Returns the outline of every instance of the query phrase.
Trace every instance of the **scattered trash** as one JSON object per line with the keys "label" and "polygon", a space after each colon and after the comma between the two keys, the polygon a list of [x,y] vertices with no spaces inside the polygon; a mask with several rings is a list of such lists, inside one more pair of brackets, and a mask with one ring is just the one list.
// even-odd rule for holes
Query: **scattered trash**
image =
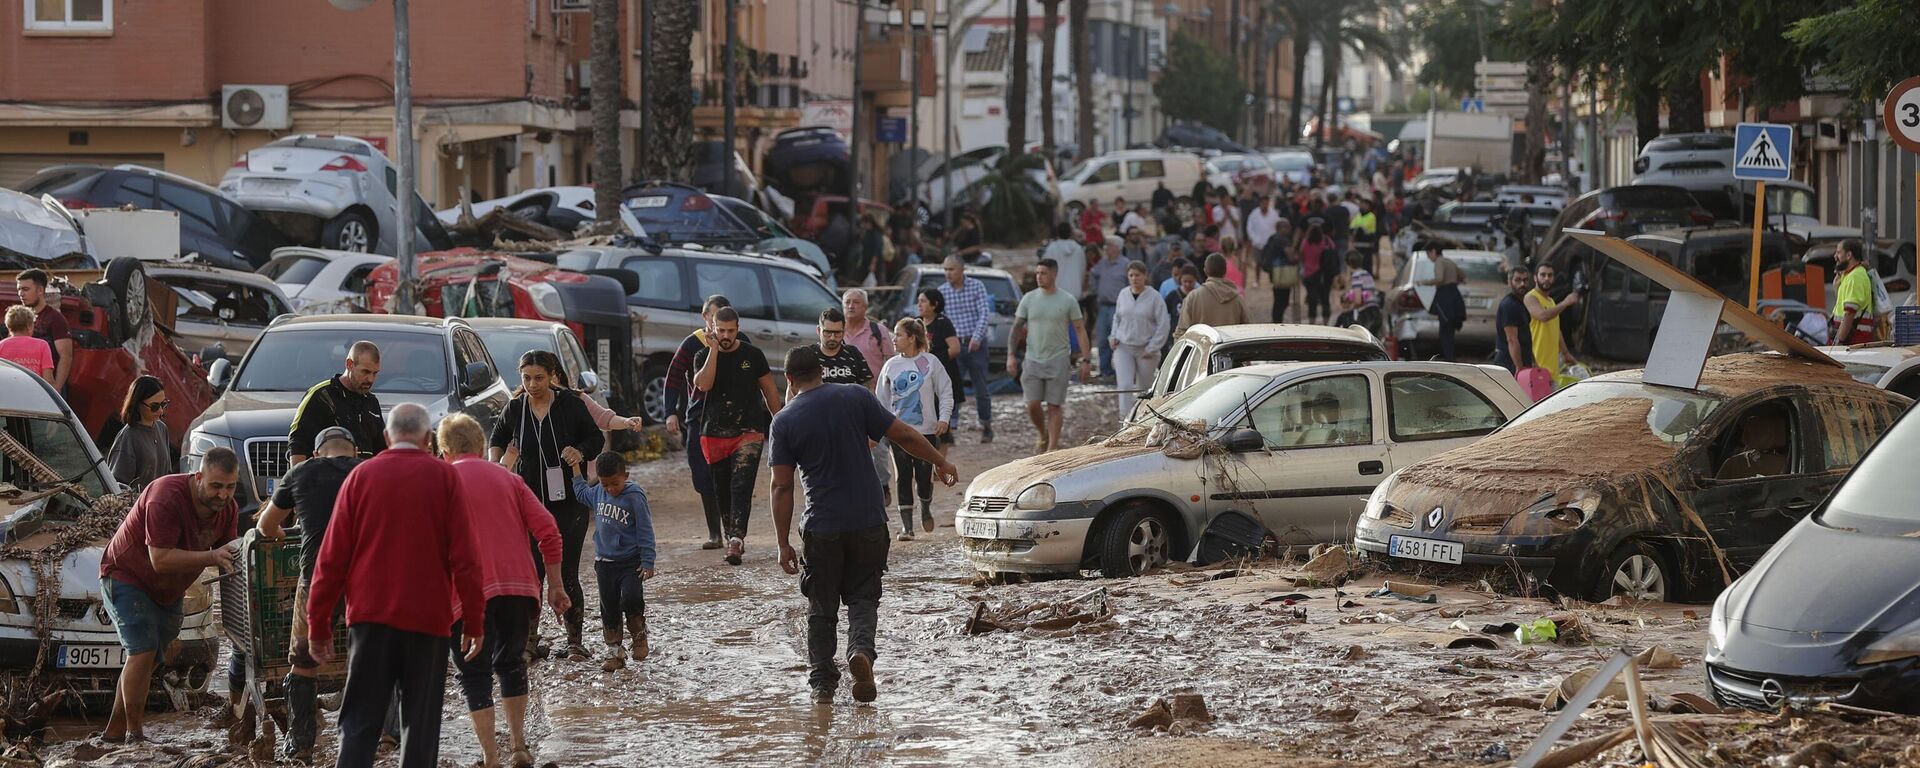
{"label": "scattered trash", "polygon": [[1484,762],[1496,762],[1510,760],[1512,756],[1510,750],[1505,744],[1500,743],[1496,743],[1489,746],[1481,752],[1480,759]]}
{"label": "scattered trash", "polygon": [[1350,645],[1340,656],[1343,660],[1352,661],[1357,661],[1369,658],[1372,654],[1361,646],[1357,645]]}
{"label": "scattered trash", "polygon": [[1066,601],[1055,603],[1034,603],[1016,610],[990,615],[985,602],[977,603],[973,614],[964,627],[964,632],[969,635],[977,635],[1000,631],[1019,631],[1029,629],[1052,631],[1066,629],[1077,625],[1108,620],[1113,617],[1113,609],[1107,588],[1100,587]]}
{"label": "scattered trash", "polygon": [[1463,620],[1456,620],[1449,625],[1448,629],[1461,632],[1472,632],[1471,627]]}
{"label": "scattered trash", "polygon": [[1498,635],[1505,635],[1514,633],[1519,628],[1518,624],[1511,622],[1506,622],[1499,624],[1491,624],[1483,625],[1481,632],[1485,634]]}
{"label": "scattered trash", "polygon": [[1303,567],[1305,574],[1317,583],[1336,585],[1344,582],[1351,565],[1346,552],[1343,548],[1332,545],[1316,545],[1309,560]]}
{"label": "scattered trash", "polygon": [[1678,669],[1682,667],[1682,662],[1676,655],[1659,645],[1654,645],[1634,656],[1635,661],[1643,668],[1664,670],[1669,669]]}
{"label": "scattered trash", "polygon": [[[1595,666],[1583,668],[1567,675],[1546,692],[1542,702],[1543,708],[1549,711],[1558,711],[1593,680],[1595,675],[1603,671],[1604,667]],[[1616,678],[1595,693],[1595,698],[1623,700],[1627,697],[1626,683]]]}
{"label": "scattered trash", "polygon": [[1518,627],[1513,633],[1516,641],[1523,645],[1554,642],[1558,634],[1556,623],[1550,619],[1538,619]]}
{"label": "scattered trash", "polygon": [[1591,645],[1594,641],[1591,632],[1578,616],[1568,615],[1560,615],[1549,618],[1555,626],[1556,642],[1565,645]]}
{"label": "scattered trash", "polygon": [[1722,713],[1722,709],[1716,704],[1697,694],[1689,692],[1679,692],[1672,695],[1673,700],[1666,711],[1676,714],[1696,714],[1717,715]]}
{"label": "scattered trash", "polygon": [[1396,624],[1401,623],[1400,619],[1384,613],[1370,614],[1344,617],[1337,622],[1344,625],[1357,624]]}
{"label": "scattered trash", "polygon": [[[1412,602],[1432,604],[1437,602],[1437,596],[1432,593],[1432,588],[1409,584],[1398,584],[1389,580],[1382,587],[1367,595],[1368,597],[1389,598]],[[1411,593],[1401,590],[1403,588],[1416,590]]]}

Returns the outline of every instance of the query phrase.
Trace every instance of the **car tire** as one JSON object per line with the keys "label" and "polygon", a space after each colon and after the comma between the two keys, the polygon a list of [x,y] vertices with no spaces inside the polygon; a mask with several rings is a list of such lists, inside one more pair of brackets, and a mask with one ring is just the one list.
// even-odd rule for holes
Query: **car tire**
{"label": "car tire", "polygon": [[377,223],[371,215],[355,208],[342,213],[326,223],[322,229],[322,248],[361,253],[372,253],[379,242]]}
{"label": "car tire", "polygon": [[1604,601],[1616,595],[1625,595],[1630,599],[1652,602],[1667,602],[1674,598],[1676,592],[1673,572],[1662,555],[1646,542],[1635,539],[1623,543],[1606,559],[1588,596],[1593,601]]}
{"label": "car tire", "polygon": [[667,365],[657,361],[649,361],[642,365],[641,375],[642,395],[642,417],[647,424],[651,425],[664,423],[669,414],[667,410],[666,379]]}
{"label": "car tire", "polygon": [[1171,561],[1174,544],[1174,529],[1167,517],[1147,503],[1136,501],[1123,506],[1103,531],[1099,566],[1103,577],[1120,578],[1135,576]]}
{"label": "car tire", "polygon": [[129,257],[121,257],[110,260],[105,271],[105,279],[115,298],[111,311],[110,332],[115,336],[112,340],[116,345],[136,337],[151,320],[147,281],[143,266],[139,260]]}

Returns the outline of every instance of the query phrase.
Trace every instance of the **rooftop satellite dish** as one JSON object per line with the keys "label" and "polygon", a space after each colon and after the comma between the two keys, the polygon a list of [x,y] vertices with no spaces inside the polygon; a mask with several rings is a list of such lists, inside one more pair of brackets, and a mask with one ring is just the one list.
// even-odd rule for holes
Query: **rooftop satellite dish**
{"label": "rooftop satellite dish", "polygon": [[364,9],[371,6],[376,0],[328,0],[332,5],[340,10],[349,11],[356,11]]}

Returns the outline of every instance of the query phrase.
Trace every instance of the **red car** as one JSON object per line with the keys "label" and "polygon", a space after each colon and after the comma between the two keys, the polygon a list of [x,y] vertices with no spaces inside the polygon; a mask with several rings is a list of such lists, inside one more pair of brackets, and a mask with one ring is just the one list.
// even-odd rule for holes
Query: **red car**
{"label": "red car", "polygon": [[[812,198],[804,212],[797,213],[790,223],[789,228],[798,237],[813,241],[828,226],[830,206],[837,204],[844,205],[848,199],[845,195],[819,195]],[[893,210],[890,206],[875,200],[862,198],[860,208],[860,215],[872,214],[884,225]],[[857,228],[857,216],[853,222]]]}
{"label": "red car", "polygon": [[[215,400],[215,392],[206,380],[206,370],[173,343],[174,294],[163,284],[149,279],[137,259],[113,259],[104,270],[51,270],[50,301],[56,292],[60,310],[67,320],[74,344],[65,399],[98,444],[107,446],[120,427],[120,412],[128,386],[141,374],[153,374],[164,384],[170,404],[164,419],[172,435],[183,439],[191,422]],[[14,279],[0,280],[0,311],[20,302]]]}

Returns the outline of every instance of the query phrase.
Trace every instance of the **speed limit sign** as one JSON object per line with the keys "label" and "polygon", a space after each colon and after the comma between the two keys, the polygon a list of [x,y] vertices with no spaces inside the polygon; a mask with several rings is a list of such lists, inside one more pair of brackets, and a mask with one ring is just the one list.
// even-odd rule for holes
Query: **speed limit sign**
{"label": "speed limit sign", "polygon": [[1920,153],[1920,76],[1908,78],[1895,85],[1884,101],[1882,120],[1894,142],[1910,152]]}

